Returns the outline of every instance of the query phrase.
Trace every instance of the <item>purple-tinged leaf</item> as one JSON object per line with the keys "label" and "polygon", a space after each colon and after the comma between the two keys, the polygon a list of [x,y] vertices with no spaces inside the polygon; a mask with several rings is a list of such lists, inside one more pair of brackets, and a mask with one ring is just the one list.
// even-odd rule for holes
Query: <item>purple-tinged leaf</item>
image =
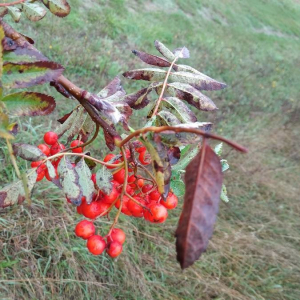
{"label": "purple-tinged leaf", "polygon": [[41,116],[50,114],[54,110],[56,105],[54,98],[48,95],[35,92],[20,92],[18,93],[10,94],[5,96],[2,100],[11,115],[16,116]]}
{"label": "purple-tinged leaf", "polygon": [[173,51],[174,55],[179,58],[185,58],[185,59],[190,57],[190,55],[189,50],[185,47],[180,47],[182,48],[178,48]]}
{"label": "purple-tinged leaf", "polygon": [[179,160],[181,156],[181,152],[179,148],[180,147],[169,147],[167,151],[169,160],[171,165],[172,166],[178,163]]}
{"label": "purple-tinged leaf", "polygon": [[46,158],[45,154],[37,147],[32,145],[20,143],[16,143],[14,144],[13,145],[13,150],[15,155],[20,157],[26,160],[31,161],[39,161]]}
{"label": "purple-tinged leaf", "polygon": [[170,112],[165,110],[161,110],[157,115],[157,126],[173,126],[181,124],[177,117]]}
{"label": "purple-tinged leaf", "polygon": [[63,67],[56,63],[48,61],[42,61],[40,62],[28,63],[16,64],[12,63],[8,63],[4,64],[3,69],[3,75],[2,79],[3,81],[3,85],[7,88],[25,88],[40,84],[43,84],[57,79],[61,75],[63,71]]}
{"label": "purple-tinged leaf", "polygon": [[118,94],[121,96],[125,96],[126,93],[121,84],[121,81],[119,77],[117,76],[105,87],[96,95],[100,98],[106,98],[111,96],[117,93],[117,92],[121,92]]}
{"label": "purple-tinged leaf", "polygon": [[216,220],[219,207],[220,196],[222,187],[222,171],[219,157],[215,153],[208,145],[205,144],[200,152],[190,163],[186,169],[185,177],[186,191],[183,208],[176,232],[176,245],[177,257],[182,269],[187,268],[195,262],[206,249],[210,238],[213,232],[214,224]]}
{"label": "purple-tinged leaf", "polygon": [[[179,82],[192,85],[194,87],[199,90],[217,90],[225,88],[226,84],[217,81],[203,74],[198,74],[187,72],[171,72],[168,78],[170,82]],[[122,74],[127,78],[136,80],[155,81],[163,81],[167,74],[167,71],[159,69],[151,68],[147,68],[143,69],[139,69],[128,71]]]}
{"label": "purple-tinged leaf", "polygon": [[[6,62],[15,63],[17,64],[22,63],[35,62],[42,61],[46,61],[47,59],[45,56],[38,51],[34,49],[26,48],[16,46],[10,46],[14,48],[15,49],[9,49],[11,51],[5,51],[3,55],[3,61]],[[9,43],[8,45],[6,40],[6,48],[9,48]],[[4,49],[7,50],[9,50],[8,49]]]}
{"label": "purple-tinged leaf", "polygon": [[5,16],[8,12],[8,8],[6,7],[0,7],[0,16],[1,18]]}
{"label": "purple-tinged leaf", "polygon": [[157,40],[155,42],[155,46],[158,51],[165,57],[168,59],[166,60],[173,61],[175,59],[175,55],[172,52],[172,51],[167,48],[164,44]]}
{"label": "purple-tinged leaf", "polygon": [[[0,208],[11,206],[15,204],[19,204],[23,203],[26,198],[26,193],[24,189],[23,183],[22,179],[12,183],[6,186],[2,189],[0,191]],[[35,184],[37,176],[35,169],[31,169],[27,171],[27,189],[30,194]]]}
{"label": "purple-tinged leaf", "polygon": [[60,124],[62,124],[70,117],[73,112],[72,110],[71,112],[64,115],[64,116],[57,120]]}
{"label": "purple-tinged leaf", "polygon": [[[106,144],[110,151],[113,151],[115,148],[114,136],[110,135],[110,134],[107,130],[106,131],[104,127],[103,130],[103,131]],[[110,126],[114,129],[115,129],[115,127],[112,123]]]}
{"label": "purple-tinged leaf", "polygon": [[214,103],[210,98],[203,94],[192,86],[188,84],[177,82],[173,82],[175,83],[168,83],[166,89],[167,93],[172,96],[186,101],[186,102],[200,110],[207,111],[213,111],[217,109],[216,105]]}
{"label": "purple-tinged leaf", "polygon": [[138,57],[144,62],[150,65],[161,67],[170,67],[171,63],[167,60],[164,58],[153,55],[140,51],[136,50],[132,50],[132,53]]}

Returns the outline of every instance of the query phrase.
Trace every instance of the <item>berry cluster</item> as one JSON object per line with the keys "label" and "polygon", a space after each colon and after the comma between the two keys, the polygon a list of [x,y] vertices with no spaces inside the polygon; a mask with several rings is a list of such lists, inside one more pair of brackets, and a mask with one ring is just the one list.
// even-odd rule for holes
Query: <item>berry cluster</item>
{"label": "berry cluster", "polygon": [[[65,145],[62,144],[58,142],[58,135],[54,132],[48,131],[50,132],[46,132],[44,136],[44,140],[45,144],[41,144],[37,146],[47,157],[50,156],[54,155],[66,149]],[[41,181],[45,176],[47,180],[51,181],[51,179],[49,175],[47,167],[43,162],[44,161],[36,161],[31,163],[31,167],[33,168],[37,168],[37,177],[36,181]],[[54,167],[58,178],[57,168],[59,163],[61,159],[61,157],[51,161]],[[71,142],[70,147],[72,148],[80,145],[84,143],[83,142],[79,140],[75,140]],[[81,153],[85,150],[84,149],[83,147],[73,148],[72,151],[74,153]]]}
{"label": "berry cluster", "polygon": [[[151,158],[144,145],[136,140],[135,145],[131,151],[128,149],[118,155],[111,153],[106,155],[102,163],[111,171],[113,175],[111,181],[112,187],[109,194],[104,193],[97,185],[96,177],[96,173],[92,173],[91,180],[93,181],[96,193],[94,195],[91,204],[87,202],[85,197],[82,197],[81,203],[77,208],[77,213],[91,220],[83,220],[78,223],[75,228],[75,235],[87,241],[87,247],[90,252],[95,255],[101,255],[106,248],[107,254],[111,257],[117,257],[122,251],[122,246],[125,241],[125,233],[120,229],[114,228],[117,218],[106,236],[96,235],[96,229],[93,221],[99,217],[108,216],[114,207],[121,213],[131,217],[142,218],[153,223],[162,223],[168,218],[168,209],[173,209],[177,206],[178,200],[177,196],[171,191],[164,202],[158,190],[157,185],[153,177],[151,179],[142,176],[137,172],[140,166],[145,173],[146,166],[151,163]],[[60,178],[57,169],[58,165],[62,156],[53,158],[49,157],[54,155],[66,149],[64,145],[58,142],[58,137],[56,133],[52,132],[47,132],[44,136],[45,144],[40,144],[38,147],[51,161],[56,171],[57,178]],[[41,161],[31,163],[31,167],[37,167],[38,181],[42,180],[44,176],[51,181],[46,165]],[[76,147],[84,144],[78,140],[73,140],[70,145],[74,154],[75,155],[84,151],[83,147]],[[70,203],[70,199],[65,199]],[[145,184],[146,181],[150,183]]]}

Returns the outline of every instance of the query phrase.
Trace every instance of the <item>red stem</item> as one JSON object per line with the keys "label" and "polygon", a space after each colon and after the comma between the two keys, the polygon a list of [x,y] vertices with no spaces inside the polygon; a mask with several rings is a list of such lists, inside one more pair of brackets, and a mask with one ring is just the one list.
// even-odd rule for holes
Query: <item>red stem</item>
{"label": "red stem", "polygon": [[20,0],[16,1],[8,3],[2,3],[1,2],[0,7],[6,7],[16,5],[24,2],[27,0]]}

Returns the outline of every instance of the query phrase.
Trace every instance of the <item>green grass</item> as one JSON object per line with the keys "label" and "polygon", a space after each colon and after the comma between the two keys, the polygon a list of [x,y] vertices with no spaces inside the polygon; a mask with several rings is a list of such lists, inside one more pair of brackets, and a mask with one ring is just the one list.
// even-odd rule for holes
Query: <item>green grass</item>
{"label": "green grass", "polygon": [[[32,209],[18,206],[0,211],[0,299],[243,299],[286,299],[291,300],[300,299],[300,264],[299,155],[300,139],[299,72],[300,4],[296,1],[187,0],[147,1],[140,0],[88,1],[71,0],[72,14],[63,20],[50,15],[35,25],[23,21],[15,27],[35,39],[37,47],[50,58],[63,64],[66,68],[65,74],[83,88],[97,92],[118,73],[143,65],[129,51],[136,48],[154,53],[153,41],[157,38],[172,48],[185,45],[190,49],[191,59],[187,62],[205,73],[228,84],[224,91],[207,93],[220,109],[215,113],[198,113],[202,121],[214,121],[216,132],[239,142],[249,148],[249,155],[240,155],[226,147],[225,156],[231,166],[225,177],[230,199],[228,204],[222,203],[215,232],[207,251],[194,266],[182,272],[176,262],[174,246],[174,232],[181,209],[172,212],[164,225],[150,225],[141,220],[121,219],[121,224],[128,236],[123,255],[113,262],[104,256],[96,257],[88,254],[83,242],[74,236],[73,229],[80,217],[75,214],[74,208],[66,203],[60,191],[46,183],[40,183],[35,190]],[[56,127],[56,120],[76,104],[43,86],[39,89],[57,96],[57,110],[50,119],[29,118],[20,120],[22,131],[16,138],[17,142],[39,143],[45,130]],[[4,185],[16,177],[5,150],[5,145],[0,143],[0,185]],[[105,153],[99,140],[94,146],[93,153],[101,157]],[[123,81],[128,92],[135,90],[140,84]],[[107,228],[109,222],[105,219],[97,221],[100,230]],[[28,167],[27,163],[19,161],[22,168]],[[132,121],[137,126],[139,118]]]}

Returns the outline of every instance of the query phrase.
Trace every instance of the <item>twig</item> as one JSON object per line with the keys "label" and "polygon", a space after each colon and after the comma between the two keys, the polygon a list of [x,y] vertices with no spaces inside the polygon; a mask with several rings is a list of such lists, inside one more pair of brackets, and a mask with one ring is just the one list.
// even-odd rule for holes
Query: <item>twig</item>
{"label": "twig", "polygon": [[208,133],[202,130],[192,128],[188,128],[171,126],[163,126],[159,127],[151,126],[152,127],[147,127],[139,129],[132,133],[119,143],[117,143],[118,148],[123,146],[133,138],[142,134],[144,134],[148,132],[153,132],[158,133],[166,131],[181,132],[185,132],[197,134],[202,136],[206,138],[210,138],[224,142],[231,146],[237,150],[246,153],[248,152],[248,149],[240,145],[221,136],[216,135],[214,134]]}
{"label": "twig", "polygon": [[27,0],[19,0],[17,1],[16,1],[8,3],[2,3],[1,2],[0,7],[6,7],[15,5],[20,4],[26,1]]}

